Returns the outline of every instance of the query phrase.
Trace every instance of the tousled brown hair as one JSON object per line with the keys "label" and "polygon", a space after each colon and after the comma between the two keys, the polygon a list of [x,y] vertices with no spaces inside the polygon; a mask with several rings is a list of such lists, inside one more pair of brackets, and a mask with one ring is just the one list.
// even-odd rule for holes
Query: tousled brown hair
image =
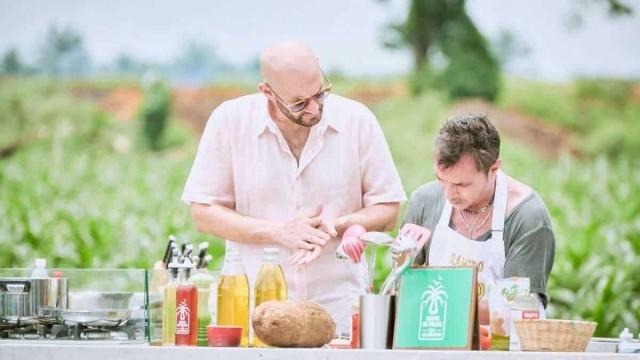
{"label": "tousled brown hair", "polygon": [[488,173],[489,169],[496,161],[499,157],[500,141],[499,133],[488,119],[486,114],[472,114],[454,117],[446,121],[439,131],[435,144],[434,158],[438,166],[446,169],[455,165],[464,155],[468,154],[472,156],[476,165],[477,169]]}

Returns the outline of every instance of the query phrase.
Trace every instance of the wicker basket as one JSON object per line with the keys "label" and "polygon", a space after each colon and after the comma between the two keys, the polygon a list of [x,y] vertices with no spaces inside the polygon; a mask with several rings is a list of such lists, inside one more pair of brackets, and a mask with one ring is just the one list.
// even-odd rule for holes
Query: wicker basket
{"label": "wicker basket", "polygon": [[543,351],[566,352],[584,352],[596,328],[597,323],[593,322],[565,320],[545,319],[547,320],[515,320],[514,322],[520,342],[521,350],[526,351]]}

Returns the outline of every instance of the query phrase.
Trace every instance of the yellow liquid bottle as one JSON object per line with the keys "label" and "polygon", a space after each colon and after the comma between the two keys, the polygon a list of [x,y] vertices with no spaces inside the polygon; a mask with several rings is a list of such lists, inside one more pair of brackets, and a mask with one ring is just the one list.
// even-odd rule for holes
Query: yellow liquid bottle
{"label": "yellow liquid bottle", "polygon": [[239,326],[243,328],[242,337],[240,346],[245,347],[249,346],[249,286],[247,277],[238,252],[231,249],[225,258],[225,263],[218,283],[217,292],[217,325],[228,326]]}
{"label": "yellow liquid bottle", "polygon": [[162,346],[168,346],[175,345],[176,317],[176,304],[177,274],[177,268],[173,266],[178,263],[176,257],[175,264],[172,260],[169,270],[169,279],[163,291],[163,306],[162,329]]}
{"label": "yellow liquid bottle", "polygon": [[[288,294],[287,286],[283,270],[278,261],[279,252],[279,248],[265,248],[263,254],[263,262],[254,286],[255,302],[256,307],[264,302],[274,300],[287,300]],[[268,347],[256,335],[254,331],[254,336],[253,343],[255,347]]]}

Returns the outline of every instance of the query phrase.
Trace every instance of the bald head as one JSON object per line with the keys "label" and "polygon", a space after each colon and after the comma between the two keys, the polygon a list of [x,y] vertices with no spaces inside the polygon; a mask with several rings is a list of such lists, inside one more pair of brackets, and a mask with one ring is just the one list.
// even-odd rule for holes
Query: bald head
{"label": "bald head", "polygon": [[[293,84],[317,83],[318,79],[321,79],[321,74],[318,59],[312,50],[303,43],[296,41],[287,40],[276,43],[265,49],[260,59],[261,73],[264,80],[273,87],[285,93],[289,93],[294,90],[301,91],[306,89],[292,89]],[[311,94],[318,89],[313,89]]]}

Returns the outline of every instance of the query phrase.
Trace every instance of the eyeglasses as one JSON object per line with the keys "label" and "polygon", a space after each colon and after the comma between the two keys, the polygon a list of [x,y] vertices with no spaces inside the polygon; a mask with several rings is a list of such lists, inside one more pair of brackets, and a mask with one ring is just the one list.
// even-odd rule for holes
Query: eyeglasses
{"label": "eyeglasses", "polygon": [[300,112],[306,108],[311,100],[315,101],[316,103],[321,104],[324,102],[331,92],[332,87],[331,83],[323,71],[322,70],[323,79],[328,85],[322,88],[320,91],[313,95],[300,100],[292,104],[290,104],[277,94],[274,90],[269,84],[265,82],[265,84],[273,93],[278,100],[290,111],[294,113]]}

